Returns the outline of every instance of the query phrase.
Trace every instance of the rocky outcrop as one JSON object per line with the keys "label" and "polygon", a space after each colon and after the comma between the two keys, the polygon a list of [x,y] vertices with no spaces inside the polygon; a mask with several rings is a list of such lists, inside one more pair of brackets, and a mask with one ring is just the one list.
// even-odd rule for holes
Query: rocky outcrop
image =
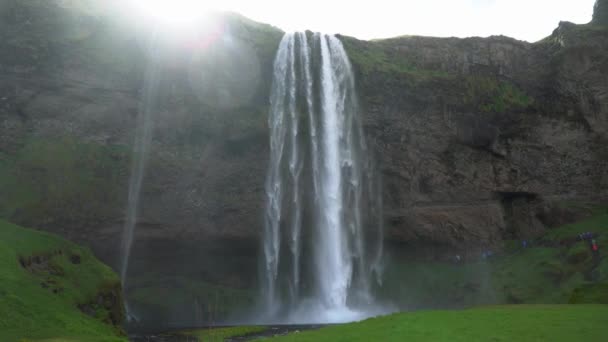
{"label": "rocky outcrop", "polygon": [[608,25],[608,1],[604,0],[596,0],[596,2],[594,8],[594,12],[593,16],[592,23],[596,25]]}

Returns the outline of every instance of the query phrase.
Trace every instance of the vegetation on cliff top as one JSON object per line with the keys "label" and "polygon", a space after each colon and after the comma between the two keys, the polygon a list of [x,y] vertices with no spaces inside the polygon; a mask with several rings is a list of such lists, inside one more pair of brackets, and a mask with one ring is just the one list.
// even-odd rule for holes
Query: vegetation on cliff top
{"label": "vegetation on cliff top", "polygon": [[355,67],[364,75],[368,75],[371,73],[388,73],[401,75],[403,74],[423,79],[436,78],[444,78],[450,76],[447,72],[440,70],[421,69],[417,67],[405,58],[398,57],[393,55],[391,50],[391,46],[382,41],[361,41],[351,37],[341,36],[340,38],[344,46],[348,53],[349,58]]}
{"label": "vegetation on cliff top", "polygon": [[24,228],[0,220],[0,340],[7,341],[33,340],[58,338],[73,341],[121,341],[125,340],[118,325],[122,323],[124,314],[122,304],[120,282],[117,276],[112,270],[95,259],[90,251],[53,235]]}
{"label": "vegetation on cliff top", "polygon": [[[349,37],[340,37],[354,67],[358,74],[361,87],[374,89],[380,86],[383,93],[392,93],[397,88],[406,85],[408,90],[403,92],[422,92],[426,89],[435,93],[448,94],[446,98],[451,105],[482,113],[505,113],[523,111],[534,103],[534,98],[512,80],[503,77],[499,74],[481,74],[456,72],[444,66],[436,66],[432,68],[422,66],[412,61],[407,53],[400,52],[395,42],[398,38],[386,40],[370,41],[362,41]],[[382,100],[370,99],[370,94],[364,94],[363,98],[377,102]],[[413,40],[410,44],[416,44]]]}
{"label": "vegetation on cliff top", "polygon": [[326,341],[338,342],[343,341],[461,341],[602,341],[608,334],[607,318],[608,314],[608,305],[522,305],[520,306],[503,306],[475,308],[461,311],[424,311],[412,313],[404,313],[375,318],[356,323],[328,327],[314,331],[306,331],[301,333],[272,338],[271,341],[315,342]]}

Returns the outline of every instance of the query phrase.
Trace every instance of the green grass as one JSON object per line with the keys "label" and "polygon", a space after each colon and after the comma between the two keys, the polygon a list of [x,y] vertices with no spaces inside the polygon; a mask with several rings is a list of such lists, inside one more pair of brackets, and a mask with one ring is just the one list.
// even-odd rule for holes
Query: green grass
{"label": "green grass", "polygon": [[261,332],[268,328],[261,326],[237,326],[239,327],[234,327],[216,328],[199,330],[189,331],[182,332],[181,335],[190,336],[196,337],[199,341],[210,342],[222,342],[228,338],[242,336],[254,333]]}
{"label": "green grass", "polygon": [[[534,98],[523,89],[509,80],[498,78],[497,76],[463,75],[444,69],[431,68],[395,50],[395,43],[393,39],[373,41],[361,41],[348,37],[340,37],[354,67],[358,72],[359,80],[365,88],[368,81],[382,79],[384,84],[391,86],[386,88],[386,92],[390,92],[391,88],[403,85],[414,87],[420,91],[425,88],[436,89],[440,87],[446,87],[444,93],[453,96],[450,100],[456,104],[481,113],[506,113],[525,110],[535,103]],[[373,102],[381,102],[382,100],[372,99]],[[370,94],[364,97],[369,98]]]}
{"label": "green grass", "polygon": [[563,240],[567,239],[576,238],[579,234],[587,232],[595,232],[600,234],[598,241],[605,246],[608,241],[608,208],[602,206],[598,206],[591,209],[592,216],[576,223],[568,224],[552,230],[543,237],[542,240],[555,243],[558,243]]}
{"label": "green grass", "polygon": [[[568,304],[576,290],[579,298],[603,298],[601,293],[587,295],[582,292],[588,289],[601,292],[604,287],[596,288],[588,287],[592,280],[602,283],[608,283],[608,258],[605,253],[608,249],[608,214],[604,207],[596,207],[589,210],[591,216],[579,222],[562,226],[549,231],[545,236],[531,243],[532,247],[522,249],[520,241],[506,241],[504,251],[487,260],[480,260],[460,263],[417,261],[393,261],[388,267],[385,274],[385,285],[378,291],[384,300],[396,303],[400,308],[443,308],[448,307],[461,308],[477,305],[500,304]],[[596,233],[602,257],[599,266],[594,265],[591,252],[587,243],[576,239],[579,234],[588,231]]]}
{"label": "green grass", "polygon": [[360,69],[363,75],[368,75],[372,73],[399,74],[409,76],[420,79],[441,78],[445,78],[450,75],[444,71],[419,68],[402,56],[395,55],[390,42],[384,41],[360,41],[354,38],[348,37],[341,37],[342,42],[351,62]]}
{"label": "green grass", "polygon": [[523,250],[513,255],[500,257],[493,261],[492,284],[493,290],[497,293],[498,303],[566,303],[574,287],[583,282],[582,268],[575,268],[571,269],[561,256],[559,250],[552,248],[536,247]]}
{"label": "green grass", "polygon": [[518,87],[510,82],[498,80],[494,77],[480,76],[467,76],[464,83],[466,94],[463,100],[465,104],[475,105],[480,112],[502,113],[514,110],[521,110],[534,103],[533,99],[525,93]]}
{"label": "green grass", "polygon": [[492,260],[456,264],[444,262],[409,262],[395,263],[388,269],[382,295],[387,300],[396,300],[401,307],[429,307],[433,308],[452,307],[466,307],[474,305],[512,303],[567,303],[572,290],[584,282],[583,277],[577,269],[569,270],[556,249],[540,247],[527,249],[512,255],[494,257]]}
{"label": "green grass", "polygon": [[586,284],[574,290],[570,299],[570,304],[595,304],[599,303],[604,304],[608,304],[608,283],[595,283],[591,284]]}
{"label": "green grass", "polygon": [[[112,270],[95,259],[90,251],[53,235],[24,228],[0,220],[0,341],[40,340],[93,341],[124,341],[120,329],[110,324],[110,319],[122,319],[122,305],[112,305],[107,297],[114,295],[120,304],[120,281]],[[78,309],[78,305],[86,305],[95,313],[94,317],[85,314]],[[21,265],[20,260],[27,264],[32,257],[39,257],[43,262],[38,263],[32,262],[27,268]]]}
{"label": "green grass", "polygon": [[380,341],[448,341],[452,342],[467,341],[604,341],[608,335],[608,305],[512,305],[508,306],[482,307],[458,311],[425,311],[410,313],[403,313],[370,319],[362,322],[323,328],[315,331],[308,331],[269,339],[273,341],[305,342],[312,341],[316,342],[329,341],[335,342]]}

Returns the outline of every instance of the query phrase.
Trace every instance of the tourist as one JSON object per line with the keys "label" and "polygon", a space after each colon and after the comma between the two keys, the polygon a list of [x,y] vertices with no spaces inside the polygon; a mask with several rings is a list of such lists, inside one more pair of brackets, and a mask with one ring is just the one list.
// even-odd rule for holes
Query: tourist
{"label": "tourist", "polygon": [[595,271],[593,275],[593,279],[596,281],[598,280],[600,275],[599,273],[600,271],[598,267],[600,264],[600,256],[599,247],[595,239],[593,239],[590,244],[592,255],[592,260],[593,264],[592,268],[596,270]]}

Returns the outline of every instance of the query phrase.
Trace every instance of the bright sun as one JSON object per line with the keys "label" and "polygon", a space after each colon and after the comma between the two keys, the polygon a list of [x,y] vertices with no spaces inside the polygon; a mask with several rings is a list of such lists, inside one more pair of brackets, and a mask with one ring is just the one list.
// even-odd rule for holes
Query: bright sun
{"label": "bright sun", "polygon": [[188,29],[198,24],[202,18],[209,15],[212,11],[220,9],[213,5],[212,1],[204,0],[128,0],[134,12],[153,21],[153,25],[162,25],[172,29]]}

